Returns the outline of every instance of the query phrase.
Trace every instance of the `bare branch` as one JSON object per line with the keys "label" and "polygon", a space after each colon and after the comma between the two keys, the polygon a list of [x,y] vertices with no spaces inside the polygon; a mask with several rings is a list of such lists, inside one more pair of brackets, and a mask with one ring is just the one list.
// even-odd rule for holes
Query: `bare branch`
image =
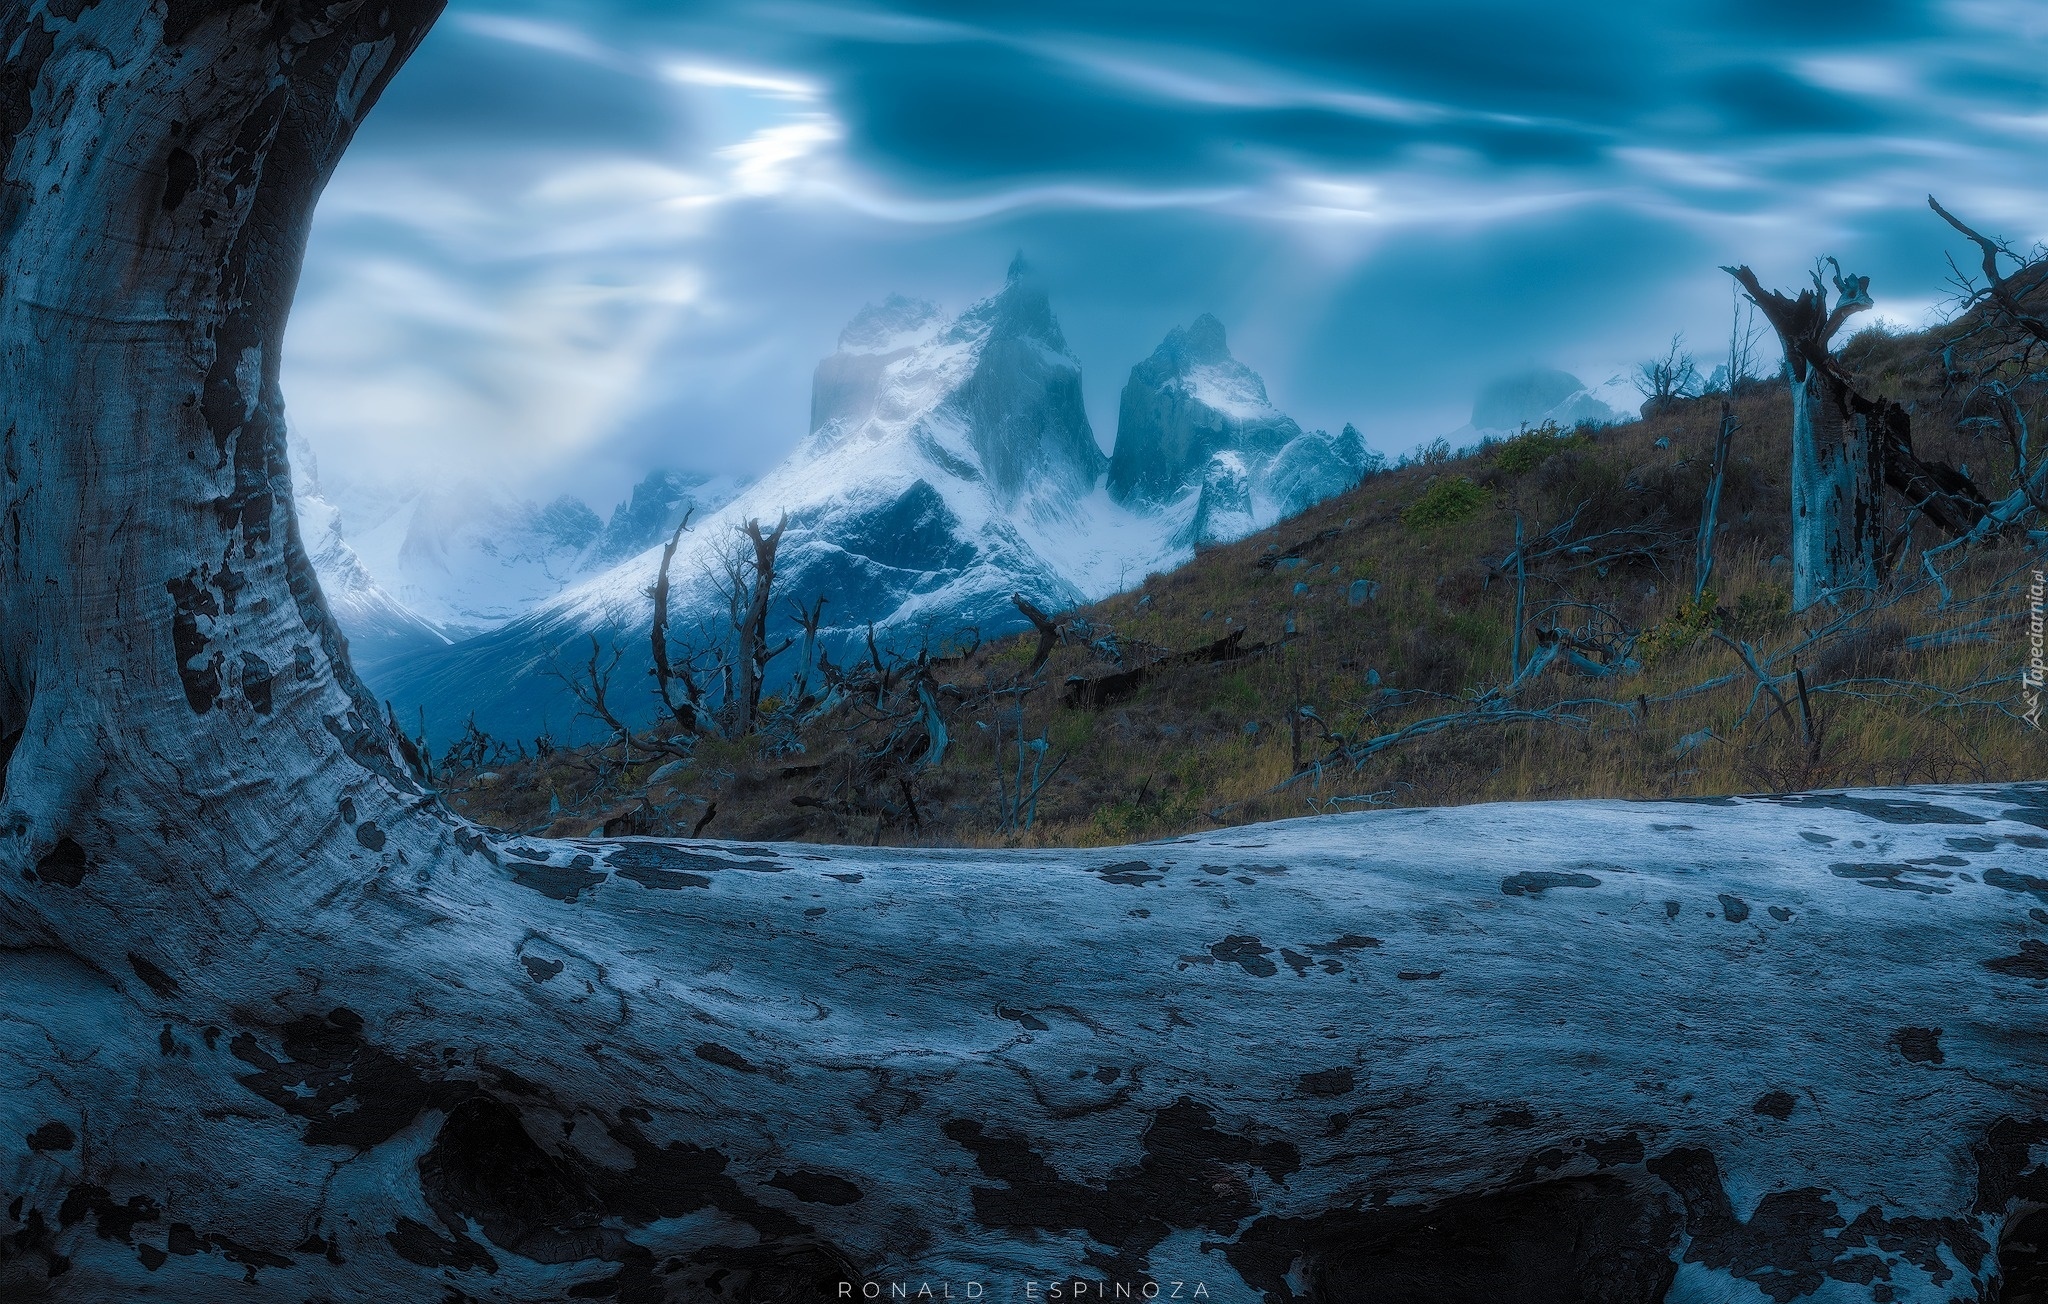
{"label": "bare branch", "polygon": [[1054,648],[1060,640],[1061,628],[1065,622],[1048,616],[1019,593],[1013,593],[1012,602],[1037,630],[1039,641],[1029,669],[1030,674],[1035,675],[1042,669]]}
{"label": "bare branch", "polygon": [[[1981,234],[1950,213],[1930,194],[1927,203],[1935,213],[1979,248],[1982,258],[1982,269],[1988,284],[1984,293],[2005,318],[2038,341],[2048,343],[2048,318],[2027,309],[2023,300],[2039,288],[2048,275],[2048,260],[2027,260],[2014,253],[2006,244]],[[1997,265],[2000,256],[2011,258],[2019,267],[2015,277],[2032,273],[2032,282],[2015,285],[2014,278],[2001,274]]]}

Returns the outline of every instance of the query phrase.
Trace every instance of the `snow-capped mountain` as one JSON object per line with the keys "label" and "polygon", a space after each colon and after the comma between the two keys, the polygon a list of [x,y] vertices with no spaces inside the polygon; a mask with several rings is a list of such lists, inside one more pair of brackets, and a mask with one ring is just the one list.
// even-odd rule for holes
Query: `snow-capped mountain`
{"label": "snow-capped mountain", "polygon": [[449,630],[471,635],[496,626],[559,592],[577,576],[579,560],[603,529],[603,523],[583,501],[566,494],[543,506],[479,479],[432,482],[412,492],[399,507],[369,529],[351,529],[351,543],[366,565],[402,602]]}
{"label": "snow-capped mountain", "polygon": [[[1054,316],[1044,286],[1019,257],[999,291],[951,318],[930,303],[893,296],[858,313],[814,373],[810,431],[783,463],[716,510],[695,516],[671,564],[671,640],[722,639],[729,623],[729,568],[747,522],[787,522],[777,561],[775,624],[788,631],[794,606],[825,598],[823,644],[834,658],[863,653],[867,629],[905,651],[955,638],[1004,634],[1023,623],[1010,597],[1019,592],[1045,610],[1069,608],[1186,561],[1196,544],[1236,538],[1354,483],[1376,462],[1355,431],[1306,433],[1269,403],[1260,377],[1228,354],[1221,325],[1208,316],[1177,332],[1131,375],[1113,461],[1099,447],[1082,402],[1081,369]],[[638,551],[481,635],[382,666],[373,682],[406,712],[424,705],[432,736],[445,737],[470,715],[498,735],[575,734],[576,706],[559,674],[588,664],[592,636],[622,655],[611,681],[615,708],[645,716],[652,587],[683,488],[650,479],[581,555],[608,555],[632,541]]]}
{"label": "snow-capped mountain", "polygon": [[373,668],[389,658],[411,652],[446,647],[454,641],[448,632],[393,596],[377,580],[343,536],[341,511],[323,495],[316,457],[303,440],[293,438],[291,452],[300,537],[329,604],[330,612],[350,643],[358,669]]}
{"label": "snow-capped mountain", "polygon": [[[1020,622],[1010,596],[1019,592],[1046,609],[1065,608],[1172,562],[1175,551],[1151,516],[1115,505],[1100,485],[1107,463],[1084,411],[1080,368],[1053,315],[1044,286],[1019,258],[1000,291],[950,319],[931,304],[893,297],[856,315],[814,375],[811,430],[785,461],[722,507],[694,520],[671,565],[672,636],[685,642],[699,622],[716,629],[726,613],[725,564],[746,522],[788,520],[777,563],[777,592],[798,603],[824,598],[827,648],[863,641],[869,624],[899,647],[938,642],[973,628],[992,635]],[[649,662],[646,633],[663,538],[636,556],[567,590],[493,632],[394,666],[381,684],[404,706],[424,704],[436,732],[475,711],[480,722],[500,733],[568,732],[574,707],[552,669],[586,657],[591,633],[625,654],[613,683],[637,687]]]}
{"label": "snow-capped mountain", "polygon": [[[363,606],[361,618],[336,617],[357,644],[358,658],[370,662],[421,643],[395,640],[405,621],[391,613],[399,610],[435,633],[435,646],[483,632],[521,615],[576,582],[663,541],[686,511],[712,511],[738,491],[732,479],[658,470],[649,474],[605,521],[579,498],[565,494],[544,505],[474,477],[400,488],[338,479],[324,491],[315,478],[300,487],[301,528],[331,604],[342,610]],[[315,467],[312,451],[300,441],[294,446],[295,467]]]}
{"label": "snow-capped mountain", "polygon": [[1116,442],[1107,477],[1108,492],[1120,503],[1155,510],[1172,522],[1171,539],[1181,546],[1192,547],[1234,540],[1352,486],[1380,464],[1349,424],[1335,438],[1322,431],[1306,432],[1270,403],[1261,376],[1230,354],[1223,325],[1210,314],[1169,332],[1153,355],[1133,368],[1122,394]]}

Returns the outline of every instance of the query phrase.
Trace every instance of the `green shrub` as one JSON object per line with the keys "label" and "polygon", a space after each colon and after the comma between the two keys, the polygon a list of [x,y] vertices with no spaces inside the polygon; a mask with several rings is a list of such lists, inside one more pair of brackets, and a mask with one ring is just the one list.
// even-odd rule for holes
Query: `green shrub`
{"label": "green shrub", "polygon": [[1465,520],[1475,514],[1487,501],[1487,491],[1464,475],[1437,478],[1420,497],[1403,512],[1403,520],[1410,527],[1416,529],[1433,529]]}
{"label": "green shrub", "polygon": [[1744,593],[1738,600],[1726,623],[1731,633],[1748,638],[1768,633],[1779,627],[1790,615],[1790,589],[1782,583],[1767,581]]}
{"label": "green shrub", "polygon": [[1091,821],[1098,832],[1107,838],[1120,841],[1130,838],[1143,824],[1143,812],[1134,801],[1125,800],[1096,807],[1091,813]]}
{"label": "green shrub", "polygon": [[1091,813],[1091,822],[1103,836],[1117,840],[1129,840],[1162,828],[1183,827],[1201,813],[1203,793],[1200,788],[1191,784],[1169,791],[1155,791],[1149,780],[1136,796],[1097,806]]}
{"label": "green shrub", "polygon": [[1645,664],[1650,664],[1698,645],[1721,623],[1724,614],[1718,609],[1715,594],[1709,589],[1702,593],[1698,601],[1682,601],[1671,616],[1643,633],[1638,641],[1636,650]]}
{"label": "green shrub", "polygon": [[1035,655],[1036,649],[1036,641],[1035,636],[1012,639],[1002,646],[1001,650],[991,657],[992,663],[1003,666],[1028,665]]}
{"label": "green shrub", "polygon": [[1575,432],[1563,430],[1554,423],[1546,423],[1542,426],[1528,429],[1497,444],[1493,457],[1495,467],[1505,474],[1518,475],[1535,469],[1557,453],[1591,442],[1586,436]]}

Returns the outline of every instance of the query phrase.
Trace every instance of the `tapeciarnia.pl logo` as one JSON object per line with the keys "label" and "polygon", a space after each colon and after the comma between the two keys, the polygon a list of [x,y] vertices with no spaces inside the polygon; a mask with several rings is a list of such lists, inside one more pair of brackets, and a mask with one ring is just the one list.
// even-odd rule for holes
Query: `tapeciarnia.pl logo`
{"label": "tapeciarnia.pl logo", "polygon": [[2048,609],[2048,575],[2036,569],[2029,590],[2030,608],[2028,630],[2030,656],[2023,673],[2024,694],[2027,708],[2023,716],[2033,728],[2040,729],[2044,681],[2048,681],[2048,661],[2044,661],[2044,609]]}

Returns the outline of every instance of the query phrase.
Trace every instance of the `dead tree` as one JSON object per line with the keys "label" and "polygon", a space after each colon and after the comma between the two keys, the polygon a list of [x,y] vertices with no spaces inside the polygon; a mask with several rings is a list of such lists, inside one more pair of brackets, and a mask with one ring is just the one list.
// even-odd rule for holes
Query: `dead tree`
{"label": "dead tree", "polygon": [[1854,419],[1838,396],[1848,388],[1846,378],[1830,373],[1830,342],[1850,315],[1871,308],[1867,278],[1836,275],[1837,302],[1830,311],[1825,286],[1816,271],[1812,290],[1802,290],[1796,300],[1762,288],[1748,267],[1723,268],[1741,284],[1776,331],[1784,349],[1792,396],[1792,453],[1791,484],[1793,609],[1798,612],[1844,591],[1874,591],[1879,581],[1881,520],[1878,493],[1880,466],[1876,445],[1865,423]]}
{"label": "dead tree", "polygon": [[817,663],[823,609],[829,600],[823,595],[818,595],[808,609],[792,602],[789,608],[803,630],[803,640],[797,669],[790,690],[790,696],[800,711],[809,709],[815,703],[810,690],[810,676]]}
{"label": "dead tree", "polygon": [[1695,549],[1693,601],[1696,605],[1704,600],[1715,559],[1715,546],[1720,502],[1725,482],[1727,463],[1733,436],[1740,426],[1730,403],[1724,399],[1721,405],[1721,417],[1717,430],[1709,482],[1703,498],[1701,519]]}
{"label": "dead tree", "polygon": [[1062,640],[1064,630],[1069,622],[1069,617],[1055,618],[1047,615],[1019,593],[1013,593],[1012,602],[1032,624],[1038,636],[1038,640],[1028,673],[1036,675]]}
{"label": "dead tree", "polygon": [[1632,382],[1644,399],[1643,414],[1647,416],[1663,410],[1680,400],[1697,396],[1703,384],[1692,355],[1684,350],[1682,336],[1674,334],[1664,355],[1639,364]]}
{"label": "dead tree", "polygon": [[1012,1300],[1076,1278],[1223,1301],[1447,1298],[1638,1301],[1761,1290],[1785,1300],[1881,1279],[1899,1304],[1984,1295],[2047,1193],[2048,1077],[2034,1015],[2048,950],[2033,934],[2048,793],[2027,785],[1666,806],[1593,802],[1342,816],[1130,850],[1005,854],[491,838],[423,793],[350,665],[294,527],[276,359],[312,203],[358,119],[433,18],[434,5],[98,1],[0,9],[0,455],[0,751],[0,1298],[64,1301],[797,1300],[864,1297],[867,1282]]}
{"label": "dead tree", "polygon": [[[2048,313],[2043,313],[2043,291],[2048,288],[2048,253],[2038,248],[2029,255],[2018,254],[2010,245],[1977,232],[1929,196],[1929,208],[1976,246],[1981,256],[1981,279],[1956,269],[1958,333],[1949,339],[1943,357],[1950,387],[1969,386],[1964,402],[1966,409],[1978,398],[1989,411],[1973,418],[1996,426],[2008,445],[2013,461],[2013,489],[1984,515],[1968,538],[1971,543],[1991,538],[2026,517],[2048,510],[2048,450],[2034,448],[2025,407],[2027,395],[2037,403],[2044,383],[2037,356],[2048,347]],[[2002,270],[2001,259],[2015,263],[2013,271]]]}
{"label": "dead tree", "polygon": [[[704,726],[704,694],[690,657],[672,662],[669,634],[670,571],[673,557],[689,524],[693,510],[687,510],[663,549],[655,582],[648,591],[652,604],[650,632],[651,652],[651,672],[656,681],[657,694],[673,723],[686,733],[697,734]],[[677,701],[671,684],[681,684],[683,700]]]}
{"label": "dead tree", "polygon": [[[2043,290],[2048,288],[2048,259],[2037,254],[2031,258],[2015,253],[2008,244],[1983,235],[1958,219],[1930,195],[1927,200],[1932,210],[1979,248],[1984,284],[1970,286],[1965,309],[1982,303],[1990,307],[1994,318],[2014,327],[2038,343],[2048,344],[2048,318],[2038,300]],[[2017,264],[2015,272],[2005,274],[2000,265],[2001,257]]]}
{"label": "dead tree", "polygon": [[1829,344],[1850,316],[1872,307],[1867,278],[1845,273],[1829,259],[1837,299],[1831,309],[1820,271],[1796,299],[1763,289],[1749,267],[1726,267],[1774,328],[1784,349],[1792,396],[1792,561],[1794,611],[1879,587],[1889,555],[1883,545],[1882,490],[1889,483],[1909,504],[1952,537],[1969,534],[1989,507],[1969,479],[1945,463],[1922,461],[1913,450],[1909,414],[1888,399],[1870,399],[1860,394]]}
{"label": "dead tree", "polygon": [[1743,384],[1754,379],[1758,363],[1757,348],[1766,329],[1755,323],[1756,305],[1741,294],[1739,286],[1731,286],[1736,295],[1732,310],[1728,361],[1725,370],[1725,392],[1731,395],[1737,394]]}
{"label": "dead tree", "polygon": [[752,734],[758,715],[768,663],[791,645],[786,639],[780,647],[770,649],[768,638],[768,618],[775,575],[776,554],[787,523],[786,512],[773,529],[763,534],[758,520],[748,520],[742,528],[753,548],[746,602],[736,627],[739,686],[736,705],[739,735]]}

